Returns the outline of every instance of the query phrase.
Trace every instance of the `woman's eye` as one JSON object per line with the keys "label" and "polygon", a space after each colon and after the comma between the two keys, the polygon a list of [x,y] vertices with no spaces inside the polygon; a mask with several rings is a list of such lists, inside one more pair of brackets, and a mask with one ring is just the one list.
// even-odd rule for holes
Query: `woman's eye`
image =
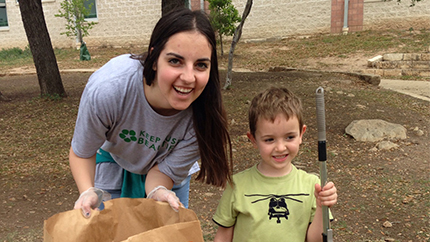
{"label": "woman's eye", "polygon": [[171,58],[168,62],[175,65],[179,64],[180,62],[178,59],[174,58],[172,60]]}
{"label": "woman's eye", "polygon": [[207,69],[208,67],[209,66],[205,63],[197,63],[197,67],[200,69]]}

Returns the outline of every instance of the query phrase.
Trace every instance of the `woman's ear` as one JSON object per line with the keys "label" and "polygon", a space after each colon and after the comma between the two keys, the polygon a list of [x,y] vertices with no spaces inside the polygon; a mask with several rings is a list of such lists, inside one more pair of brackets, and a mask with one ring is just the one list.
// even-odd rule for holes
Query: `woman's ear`
{"label": "woman's ear", "polygon": [[256,142],[255,138],[248,130],[247,135],[247,136],[251,142],[253,144],[254,148],[258,148]]}
{"label": "woman's ear", "polygon": [[[157,68],[157,62],[156,60],[153,64],[152,68],[155,72]],[[148,55],[151,55],[153,51],[154,47],[151,47],[150,51],[149,51]]]}

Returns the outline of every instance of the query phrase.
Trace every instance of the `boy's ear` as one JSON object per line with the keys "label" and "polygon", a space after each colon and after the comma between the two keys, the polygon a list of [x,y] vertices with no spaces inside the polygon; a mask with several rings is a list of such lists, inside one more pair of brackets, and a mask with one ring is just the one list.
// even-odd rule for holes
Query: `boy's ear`
{"label": "boy's ear", "polygon": [[305,125],[303,125],[300,135],[300,143],[298,144],[302,144],[302,139],[303,135],[305,132],[307,128],[307,126]]}
{"label": "boy's ear", "polygon": [[305,125],[303,125],[301,134],[302,136],[305,132],[307,128],[307,126]]}
{"label": "boy's ear", "polygon": [[258,148],[256,142],[255,138],[248,130],[247,135],[247,136],[255,148]]}

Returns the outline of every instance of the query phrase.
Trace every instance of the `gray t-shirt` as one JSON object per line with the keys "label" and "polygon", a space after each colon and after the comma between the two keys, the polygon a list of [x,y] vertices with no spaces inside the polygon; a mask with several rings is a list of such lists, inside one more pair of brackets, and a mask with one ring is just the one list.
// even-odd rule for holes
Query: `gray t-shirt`
{"label": "gray t-shirt", "polygon": [[199,158],[198,144],[193,124],[191,107],[171,116],[164,116],[157,113],[153,110],[145,98],[143,86],[143,67],[140,61],[131,59],[129,54],[116,57],[111,60],[93,74],[91,76],[82,95],[72,143],[72,147],[77,156],[84,158],[88,158],[94,155],[100,147],[111,154],[115,161],[123,168],[133,173],[140,174],[146,174],[155,164],[159,164],[159,169],[173,180],[177,185],[188,176],[188,171]]}

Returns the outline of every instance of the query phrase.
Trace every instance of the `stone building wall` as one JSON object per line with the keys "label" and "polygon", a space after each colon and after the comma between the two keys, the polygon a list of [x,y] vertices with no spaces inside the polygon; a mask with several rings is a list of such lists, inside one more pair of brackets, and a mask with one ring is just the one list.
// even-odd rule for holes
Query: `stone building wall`
{"label": "stone building wall", "polygon": [[416,3],[415,7],[410,7],[411,2],[403,0],[399,3],[396,1],[389,1],[385,2],[379,1],[365,1],[364,6],[364,18],[363,29],[366,30],[372,29],[376,30],[389,29],[407,29],[412,28],[416,30],[426,29],[430,31],[430,1],[424,0]]}
{"label": "stone building wall", "polygon": [[[90,35],[84,38],[88,46],[107,47],[138,46],[143,46],[149,43],[150,35],[154,26],[161,16],[161,2],[157,0],[134,1],[120,0],[116,1],[104,0],[97,0],[97,24],[89,31]],[[7,14],[9,25],[7,28],[0,28],[0,49],[16,47],[24,48],[28,43],[22,22],[19,7],[15,0],[6,0]],[[59,12],[61,0],[52,0],[44,1],[42,0],[42,4],[46,23],[51,39],[52,44],[54,48],[64,48],[76,46],[76,40],[60,34],[65,31],[66,19],[54,16]]]}
{"label": "stone building wall", "polygon": [[[303,0],[299,1],[293,0],[254,0],[251,12],[244,25],[241,41],[277,39],[291,36],[336,33],[342,33],[343,13],[344,0]],[[161,16],[161,0],[140,0],[136,1],[120,0],[115,1],[107,0],[96,0],[97,12],[97,23],[90,31],[90,36],[83,38],[89,47],[117,47],[144,46],[148,44],[151,32],[156,23]],[[403,0],[400,4],[396,1],[370,0],[350,0],[348,22],[352,25],[349,31],[358,31],[370,29],[408,29],[412,27],[415,30],[430,29],[430,0],[424,0],[417,3],[415,7],[409,7],[410,1]],[[0,49],[16,47],[23,48],[28,45],[20,14],[19,7],[15,0],[6,0],[9,27],[0,27]],[[54,16],[60,8],[61,0],[42,0],[46,22],[53,46],[57,48],[76,47],[76,40],[59,34],[65,31],[65,20]],[[241,15],[248,0],[232,0]],[[200,0],[191,0],[191,6],[193,10],[200,8],[201,4]],[[205,10],[209,5],[205,1]]]}
{"label": "stone building wall", "polygon": [[[293,0],[285,0],[281,1],[275,0],[260,0],[254,2],[250,13],[244,25],[242,36],[242,40],[253,39],[263,39],[280,38],[295,35],[305,35],[319,33],[329,33],[330,29],[331,2],[328,0],[303,0],[299,1]],[[233,0],[233,3],[238,10],[241,15],[246,5],[247,0]]]}

